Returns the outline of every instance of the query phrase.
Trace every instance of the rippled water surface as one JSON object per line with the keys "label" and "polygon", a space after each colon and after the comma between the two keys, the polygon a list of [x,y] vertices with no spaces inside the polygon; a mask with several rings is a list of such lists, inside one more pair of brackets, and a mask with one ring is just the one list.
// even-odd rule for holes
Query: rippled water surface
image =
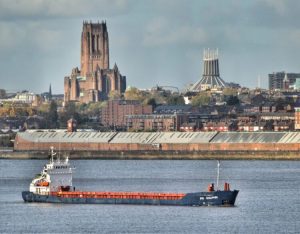
{"label": "rippled water surface", "polygon": [[[46,161],[42,160],[0,160],[0,233],[7,233],[300,233],[300,161],[221,161],[221,183],[230,182],[231,188],[240,190],[235,207],[231,208],[211,207],[183,207],[159,206],[107,205],[85,205],[24,203],[21,196],[22,190],[28,190],[29,183],[34,175],[39,173]],[[208,183],[215,182],[216,174],[216,161],[191,161],[151,160],[147,161],[131,160],[76,160],[71,162],[76,166],[73,182],[77,189],[99,191],[152,191],[175,192],[192,192],[206,190]]]}

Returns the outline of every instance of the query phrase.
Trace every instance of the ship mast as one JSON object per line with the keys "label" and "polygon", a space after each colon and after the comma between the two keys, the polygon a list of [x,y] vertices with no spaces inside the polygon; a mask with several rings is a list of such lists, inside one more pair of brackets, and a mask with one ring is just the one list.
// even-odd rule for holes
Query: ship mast
{"label": "ship mast", "polygon": [[217,160],[217,178],[216,189],[219,190],[219,184],[220,170],[220,160]]}
{"label": "ship mast", "polygon": [[52,164],[54,159],[53,158],[54,152],[53,151],[54,147],[52,145],[50,148],[51,160],[51,162]]}

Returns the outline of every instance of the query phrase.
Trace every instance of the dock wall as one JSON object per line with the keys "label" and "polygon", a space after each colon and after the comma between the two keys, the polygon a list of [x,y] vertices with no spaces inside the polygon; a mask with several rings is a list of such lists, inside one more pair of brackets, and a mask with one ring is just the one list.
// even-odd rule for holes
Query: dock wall
{"label": "dock wall", "polygon": [[230,132],[226,133],[214,132],[204,132],[186,133],[178,132],[156,133],[127,133],[123,132],[117,133],[99,133],[95,132],[89,133],[70,133],[64,132],[60,133],[46,132],[26,132],[24,133],[18,133],[15,140],[14,148],[14,152],[47,152],[52,145],[57,150],[73,154],[72,152],[89,157],[89,155],[99,155],[101,158],[104,154],[109,155],[126,155],[130,157],[136,157],[136,155],[158,155],[156,157],[171,155],[176,158],[178,154],[185,155],[189,155],[193,158],[203,155],[209,155],[213,157],[216,155],[235,155],[239,156],[244,155],[286,155],[290,154],[297,158],[300,153],[300,132],[264,132],[252,133]]}

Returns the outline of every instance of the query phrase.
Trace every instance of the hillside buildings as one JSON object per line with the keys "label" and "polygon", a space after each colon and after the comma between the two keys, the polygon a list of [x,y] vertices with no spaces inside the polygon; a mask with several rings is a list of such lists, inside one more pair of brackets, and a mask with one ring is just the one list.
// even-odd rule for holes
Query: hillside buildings
{"label": "hillside buildings", "polygon": [[[295,85],[297,80],[297,78],[300,79],[300,73],[287,73],[283,71],[281,72],[275,72],[273,73],[268,75],[269,79],[269,89],[287,90],[291,87],[289,86]],[[299,82],[299,81],[297,82],[298,84]]]}
{"label": "hillside buildings", "polygon": [[178,114],[174,113],[176,114],[157,114],[135,115],[131,115],[127,116],[126,121],[127,119],[127,130],[132,131],[179,131],[182,124],[187,122],[188,120],[188,115],[184,114]]}
{"label": "hillside buildings", "polygon": [[295,130],[300,130],[300,102],[298,102],[300,101],[296,102],[294,109],[295,109],[295,117],[294,115],[295,119],[295,127],[294,125]]}
{"label": "hillside buildings", "polygon": [[81,39],[81,71],[77,67],[72,69],[71,75],[64,78],[64,102],[74,101],[78,101],[83,103],[96,102],[107,99],[108,94],[112,91],[116,92],[120,94],[124,92],[126,88],[126,77],[122,76],[116,64],[110,70],[109,59],[109,41],[107,27],[105,22],[99,23],[85,22],[83,24]]}
{"label": "hillside buildings", "polygon": [[134,115],[151,114],[152,112],[152,106],[150,105],[142,105],[139,101],[133,100],[109,100],[106,106],[101,109],[101,124],[104,126],[109,127],[115,129],[126,129],[127,124],[126,121],[126,117],[129,115]]}

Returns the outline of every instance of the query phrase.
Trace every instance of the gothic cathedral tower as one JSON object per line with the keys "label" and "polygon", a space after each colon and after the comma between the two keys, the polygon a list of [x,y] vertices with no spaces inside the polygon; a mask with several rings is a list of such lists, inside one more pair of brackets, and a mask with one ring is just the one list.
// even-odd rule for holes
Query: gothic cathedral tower
{"label": "gothic cathedral tower", "polygon": [[113,69],[109,69],[109,44],[107,27],[105,22],[99,23],[95,23],[84,21],[81,37],[81,70],[77,67],[72,69],[71,75],[64,78],[64,99],[65,103],[72,101],[78,101],[84,103],[95,102],[107,100],[110,92],[115,92],[121,95],[125,92],[126,86],[126,76],[122,76],[116,64],[115,64]]}
{"label": "gothic cathedral tower", "polygon": [[98,66],[100,69],[109,69],[109,42],[107,29],[106,22],[99,23],[95,23],[84,21],[81,38],[81,76],[86,76],[93,73]]}

